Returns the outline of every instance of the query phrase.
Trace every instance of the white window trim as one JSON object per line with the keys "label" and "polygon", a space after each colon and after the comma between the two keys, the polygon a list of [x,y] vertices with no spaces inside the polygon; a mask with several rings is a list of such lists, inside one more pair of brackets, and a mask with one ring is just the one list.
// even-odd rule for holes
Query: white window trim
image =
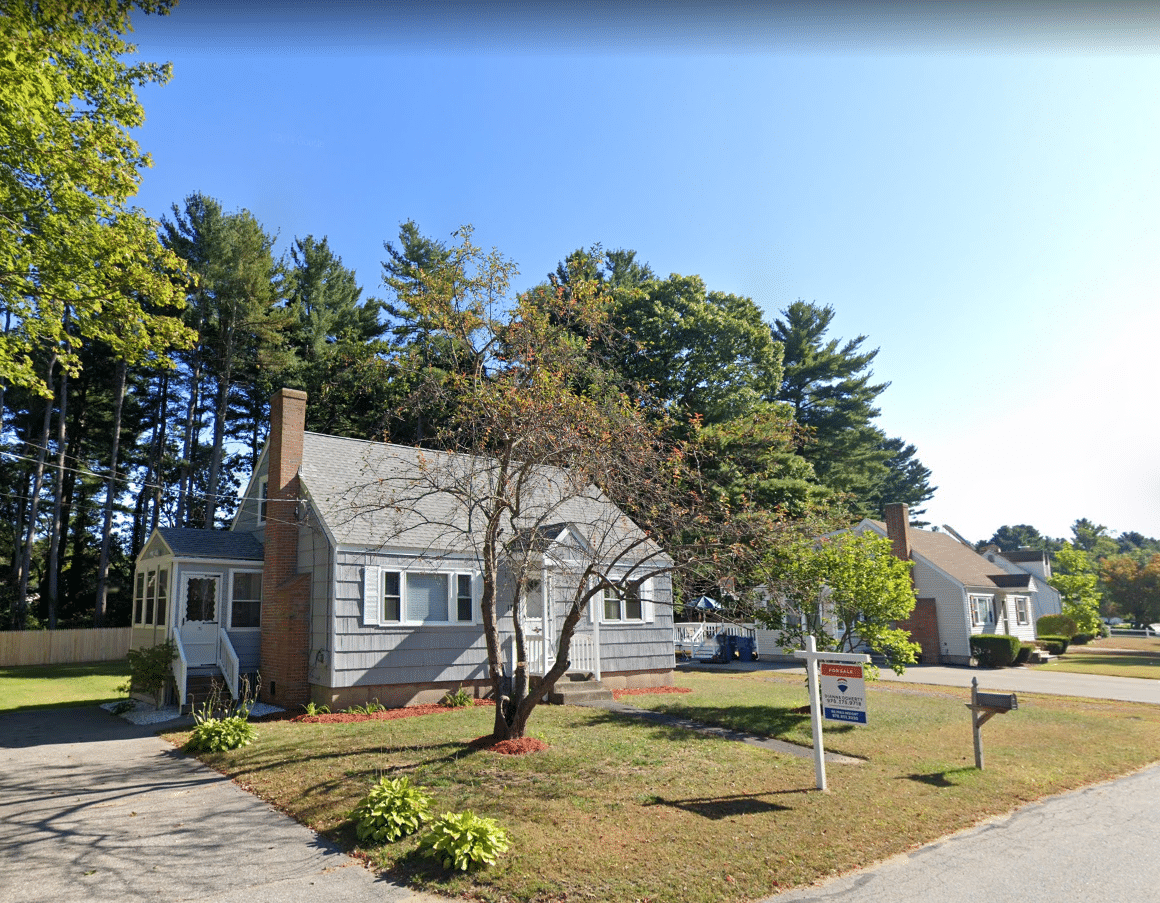
{"label": "white window trim", "polygon": [[[169,578],[171,574],[169,565],[155,565],[136,572],[134,580],[132,623],[134,627],[168,627],[168,607],[172,591]],[[158,610],[161,602],[159,589],[162,572],[166,575],[166,596],[164,603],[166,616],[163,624],[158,624]],[[153,577],[153,607],[151,620],[146,620],[146,614],[149,610],[149,578]],[[141,577],[140,586],[140,595],[138,595],[138,582],[137,577]],[[138,603],[140,599],[140,617],[138,617]]]}
{"label": "white window trim", "polygon": [[[235,568],[228,571],[227,578],[227,610],[223,628],[231,632],[240,632],[255,633],[261,631],[260,617],[259,613],[259,625],[254,627],[232,627],[234,598],[234,575],[241,573],[257,574],[260,579],[264,570],[249,568]],[[259,597],[259,606],[262,601]]]}
{"label": "white window trim", "polygon": [[[481,620],[479,605],[480,582],[476,573],[460,569],[434,568],[389,568],[369,566],[363,568],[363,626],[390,627],[451,627],[480,624]],[[452,619],[445,621],[419,620],[408,620],[406,616],[407,574],[424,575],[446,575],[448,579],[448,612]],[[386,620],[383,616],[384,584],[387,573],[399,574],[400,588],[400,620]],[[458,614],[458,577],[468,577],[471,582],[472,616],[470,620],[458,620],[454,616]]]}
{"label": "white window trim", "polygon": [[1017,625],[1022,626],[1030,625],[1030,599],[1026,596],[1013,596],[1014,601]]}

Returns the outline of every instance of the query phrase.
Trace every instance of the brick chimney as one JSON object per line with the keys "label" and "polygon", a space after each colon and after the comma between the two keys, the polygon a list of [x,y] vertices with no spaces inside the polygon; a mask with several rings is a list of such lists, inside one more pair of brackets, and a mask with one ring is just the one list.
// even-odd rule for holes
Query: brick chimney
{"label": "brick chimney", "polygon": [[892,550],[895,556],[904,561],[909,561],[911,549],[909,530],[909,508],[905,503],[892,503],[886,505],[884,512],[888,537],[892,543]]}
{"label": "brick chimney", "polygon": [[308,673],[310,611],[309,574],[298,572],[298,540],[297,505],[300,494],[298,472],[302,462],[305,421],[306,393],[284,387],[270,399],[267,492],[261,625],[261,694],[263,701],[286,708],[306,703],[310,696]]}

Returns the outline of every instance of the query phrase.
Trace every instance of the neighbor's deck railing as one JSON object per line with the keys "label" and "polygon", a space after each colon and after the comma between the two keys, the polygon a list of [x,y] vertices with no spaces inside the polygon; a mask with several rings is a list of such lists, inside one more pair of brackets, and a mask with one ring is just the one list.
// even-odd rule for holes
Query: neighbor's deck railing
{"label": "neighbor's deck railing", "polygon": [[677,654],[690,657],[698,657],[702,655],[716,653],[717,648],[716,637],[722,634],[755,638],[755,626],[751,624],[741,624],[730,622],[674,622],[674,647]]}

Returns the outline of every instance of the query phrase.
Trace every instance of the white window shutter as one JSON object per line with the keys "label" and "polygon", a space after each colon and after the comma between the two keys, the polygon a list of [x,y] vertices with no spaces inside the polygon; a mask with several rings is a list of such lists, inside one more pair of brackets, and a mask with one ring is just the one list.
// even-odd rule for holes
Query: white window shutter
{"label": "white window shutter", "polygon": [[654,601],[657,584],[655,577],[650,577],[641,582],[640,589],[640,593],[642,604],[642,617],[643,621],[650,623],[655,621]]}
{"label": "white window shutter", "polygon": [[363,568],[363,620],[364,626],[380,626],[382,617],[381,588],[381,567],[368,566]]}

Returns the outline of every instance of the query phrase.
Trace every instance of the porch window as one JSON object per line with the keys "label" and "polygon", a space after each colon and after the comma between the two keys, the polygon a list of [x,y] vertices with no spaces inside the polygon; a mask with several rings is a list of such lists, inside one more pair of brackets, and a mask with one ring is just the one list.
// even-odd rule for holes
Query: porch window
{"label": "porch window", "polygon": [[168,569],[160,569],[157,575],[157,589],[156,622],[157,626],[165,626],[168,603]]}
{"label": "porch window", "polygon": [[1015,596],[1016,619],[1018,625],[1027,625],[1030,623],[1029,616],[1029,601],[1027,597],[1021,596]]}
{"label": "porch window", "polygon": [[234,629],[250,629],[260,627],[262,573],[254,571],[234,571],[232,575],[231,590],[231,609],[230,626]]}
{"label": "porch window", "polygon": [[133,623],[139,625],[143,623],[143,613],[145,578],[145,573],[139,572],[136,576],[136,586]]}
{"label": "porch window", "polygon": [[993,616],[992,607],[993,597],[982,595],[970,595],[969,599],[973,626],[984,626],[993,622]]}
{"label": "porch window", "polygon": [[156,571],[152,571],[147,572],[146,587],[144,625],[152,625],[154,622],[154,610],[156,599],[156,580],[157,578]]}
{"label": "porch window", "polygon": [[[370,625],[475,623],[473,575],[442,572],[394,571],[365,568],[365,609],[364,622]],[[378,580],[376,593],[373,581]]]}

